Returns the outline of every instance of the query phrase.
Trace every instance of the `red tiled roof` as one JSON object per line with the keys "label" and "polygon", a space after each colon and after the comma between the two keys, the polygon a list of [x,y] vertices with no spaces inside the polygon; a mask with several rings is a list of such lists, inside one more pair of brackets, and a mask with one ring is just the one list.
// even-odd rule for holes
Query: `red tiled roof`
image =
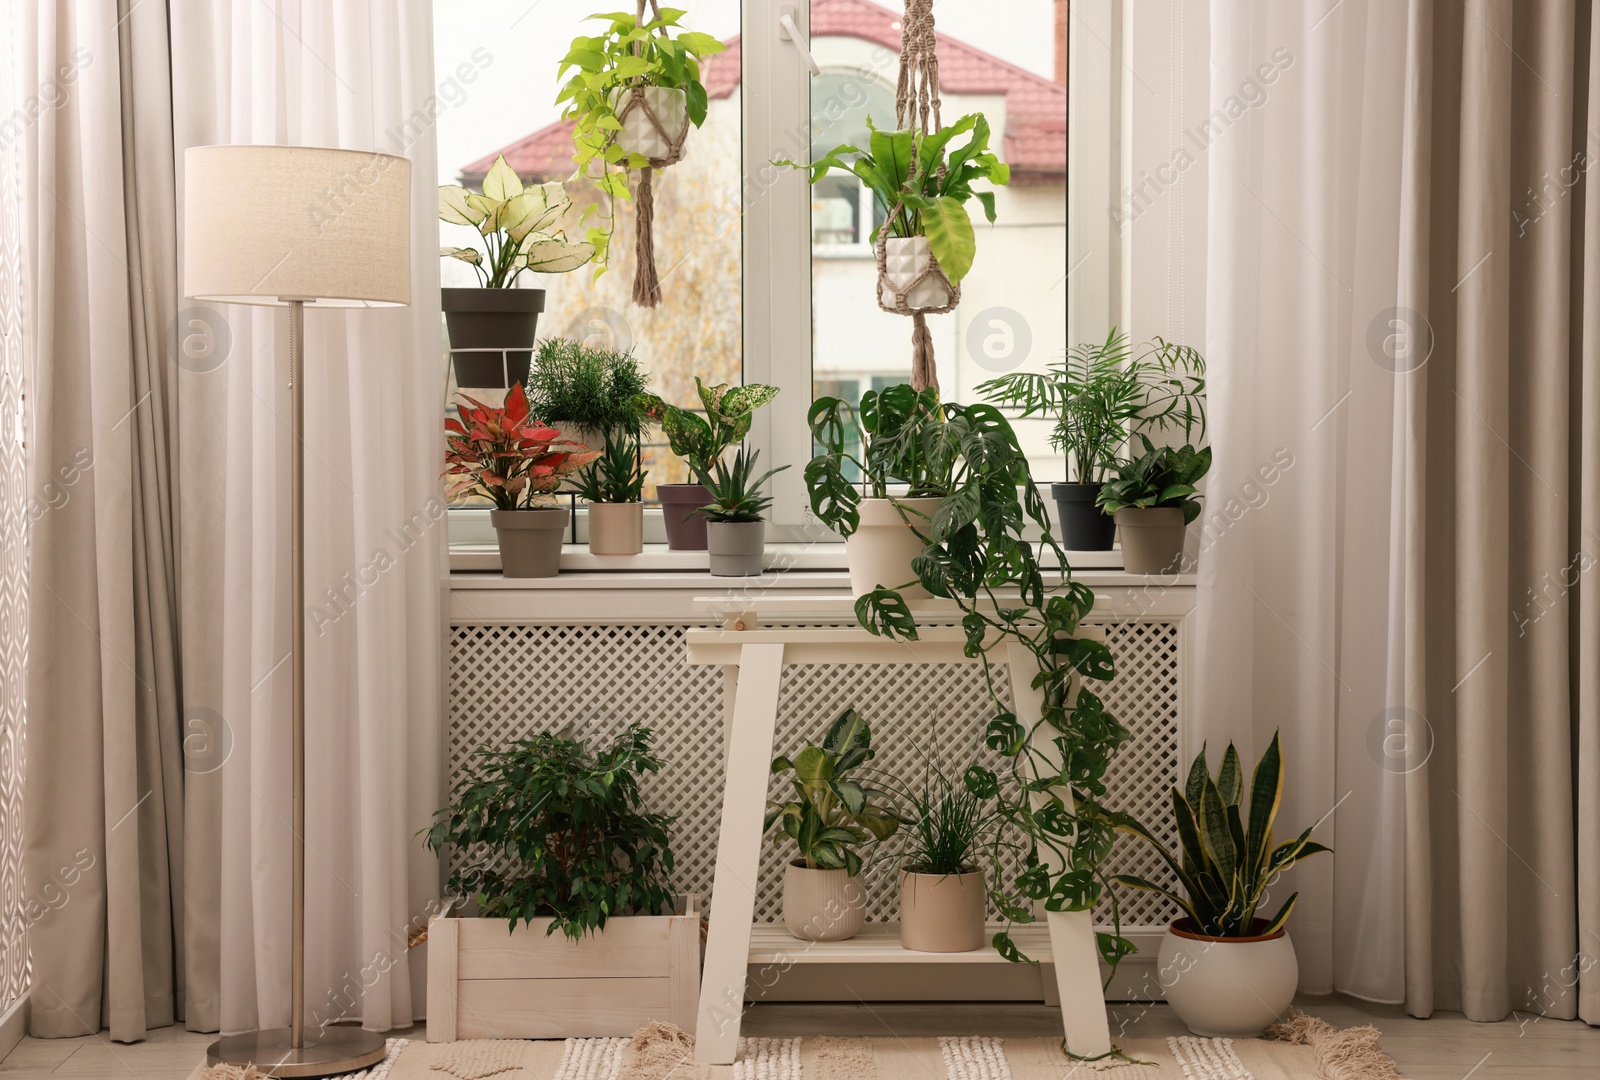
{"label": "red tiled roof", "polygon": [[[1001,157],[1011,165],[1014,182],[1064,182],[1066,165],[1066,88],[942,33],[938,35],[940,89],[953,94],[1003,94],[1006,99],[1006,129]],[[867,0],[812,0],[811,37],[855,37],[898,51],[900,47],[900,14]],[[463,182],[476,182],[487,170],[499,152],[520,174],[540,179],[563,178],[571,173],[571,124],[559,121],[463,168]],[[738,36],[728,40],[729,50],[707,60],[703,76],[710,98],[726,98],[738,87],[741,68]]]}

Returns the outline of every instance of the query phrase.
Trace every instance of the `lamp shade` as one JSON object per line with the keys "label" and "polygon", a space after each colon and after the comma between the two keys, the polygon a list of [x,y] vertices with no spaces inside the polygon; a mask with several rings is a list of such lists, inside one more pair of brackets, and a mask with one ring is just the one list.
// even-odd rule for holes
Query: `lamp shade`
{"label": "lamp shade", "polygon": [[371,307],[404,305],[410,302],[410,161],[393,155],[328,148],[250,145],[193,147],[185,150],[184,293],[194,300],[273,306],[297,299],[322,307]]}

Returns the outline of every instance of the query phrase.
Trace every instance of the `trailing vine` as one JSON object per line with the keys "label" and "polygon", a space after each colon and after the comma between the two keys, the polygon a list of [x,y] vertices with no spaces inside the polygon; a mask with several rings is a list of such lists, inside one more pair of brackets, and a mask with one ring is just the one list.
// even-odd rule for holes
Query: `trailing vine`
{"label": "trailing vine", "polygon": [[[963,777],[969,792],[992,803],[1002,823],[988,851],[990,895],[1008,923],[991,943],[1008,961],[1029,961],[1012,939],[1013,926],[1035,922],[1034,901],[1049,911],[1089,911],[1105,894],[1111,897],[1113,933],[1096,933],[1099,952],[1112,968],[1135,948],[1120,932],[1120,915],[1103,864],[1113,846],[1117,816],[1103,805],[1109,762],[1129,736],[1089,685],[1109,681],[1116,670],[1107,644],[1080,631],[1095,602],[1092,590],[1073,578],[1064,552],[1051,534],[1048,512],[1011,426],[994,406],[934,403],[925,423],[904,425],[900,438],[924,441],[918,452],[927,460],[952,461],[949,489],[930,522],[913,521],[925,546],[912,565],[921,584],[934,596],[953,600],[961,613],[965,655],[980,659],[995,714],[986,726],[985,744],[1007,760],[999,772],[974,764]],[[1030,683],[1044,697],[1040,719],[1024,723],[1007,704],[994,670],[1012,642],[1027,649],[1038,667]],[[857,599],[856,617],[869,632],[890,638],[917,640],[917,618],[897,590],[881,587]],[[1020,849],[1022,868],[1008,875],[1003,856]],[[901,446],[895,455],[910,456],[914,448]]]}

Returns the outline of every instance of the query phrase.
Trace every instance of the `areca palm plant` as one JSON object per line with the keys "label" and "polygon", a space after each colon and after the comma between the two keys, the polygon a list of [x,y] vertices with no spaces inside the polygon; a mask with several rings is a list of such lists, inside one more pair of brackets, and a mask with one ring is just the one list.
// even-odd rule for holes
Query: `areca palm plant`
{"label": "areca palm plant", "polygon": [[978,392],[997,404],[1019,410],[1022,417],[1041,415],[1055,419],[1050,442],[1068,458],[1070,476],[1079,484],[1102,481],[1122,447],[1137,429],[1182,428],[1186,441],[1204,435],[1205,360],[1195,349],[1158,338],[1135,350],[1126,334],[1113,329],[1102,342],[1085,342],[1072,347],[1045,372],[1014,372],[979,385]]}
{"label": "areca palm plant", "polygon": [[1113,879],[1120,885],[1159,893],[1178,905],[1202,935],[1229,938],[1273,935],[1283,928],[1293,909],[1299,893],[1291,894],[1270,919],[1258,918],[1258,908],[1281,873],[1312,855],[1332,850],[1310,839],[1315,824],[1290,841],[1273,848],[1273,825],[1281,800],[1284,773],[1278,732],[1255,768],[1250,785],[1250,801],[1245,806],[1243,776],[1238,753],[1230,742],[1216,776],[1210,775],[1204,747],[1194,761],[1184,789],[1172,788],[1173,816],[1180,842],[1180,854],[1175,856],[1149,829],[1125,815],[1117,815],[1117,829],[1139,837],[1155,847],[1184,890],[1184,897],[1148,880],[1131,875],[1118,875]]}

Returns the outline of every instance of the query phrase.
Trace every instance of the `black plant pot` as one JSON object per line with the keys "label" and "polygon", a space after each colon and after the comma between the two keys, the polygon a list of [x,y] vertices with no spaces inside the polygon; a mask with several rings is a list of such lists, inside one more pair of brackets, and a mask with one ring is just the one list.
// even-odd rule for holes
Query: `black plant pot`
{"label": "black plant pot", "polygon": [[1090,551],[1112,550],[1115,532],[1115,520],[1101,511],[1095,501],[1101,489],[1101,484],[1067,483],[1057,482],[1051,484],[1051,492],[1057,506],[1061,522],[1061,543],[1067,550]]}
{"label": "black plant pot", "polygon": [[[538,316],[544,309],[545,289],[442,288],[440,291],[458,388],[503,388],[526,382],[531,364],[531,349],[536,339]],[[498,352],[456,352],[463,349],[510,349],[504,356]]]}

